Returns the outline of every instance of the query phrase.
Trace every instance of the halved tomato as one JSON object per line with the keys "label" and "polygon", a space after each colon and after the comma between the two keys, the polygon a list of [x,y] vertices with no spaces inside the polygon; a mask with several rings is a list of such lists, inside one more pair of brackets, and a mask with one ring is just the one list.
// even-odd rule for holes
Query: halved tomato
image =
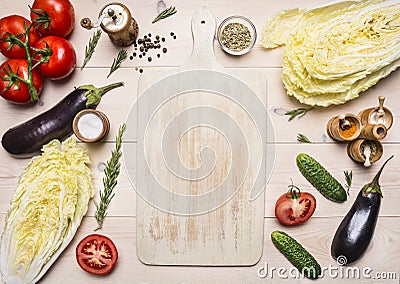
{"label": "halved tomato", "polygon": [[76,249],[76,258],[79,265],[82,269],[89,273],[99,275],[104,275],[110,273],[113,269],[117,261],[118,257],[118,253],[115,244],[107,237],[103,235],[97,234],[91,234],[82,239],[79,243]]}
{"label": "halved tomato", "polygon": [[293,185],[289,185],[289,191],[285,194],[281,195],[278,199],[275,206],[275,215],[280,222],[285,225],[289,226],[301,224],[308,220],[312,216],[315,211],[316,207],[316,200],[312,194],[305,192],[300,192],[299,188],[292,184]]}

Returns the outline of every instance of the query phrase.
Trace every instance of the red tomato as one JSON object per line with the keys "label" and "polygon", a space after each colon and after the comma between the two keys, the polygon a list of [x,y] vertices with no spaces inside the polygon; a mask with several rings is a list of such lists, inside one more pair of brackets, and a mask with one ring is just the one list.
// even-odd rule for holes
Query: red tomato
{"label": "red tomato", "polygon": [[72,31],[74,27],[75,21],[75,13],[73,5],[67,0],[35,0],[32,6],[32,9],[30,15],[32,21],[40,16],[37,14],[41,14],[45,16],[43,16],[48,22],[44,24],[40,24],[38,27],[39,32],[43,35],[54,35],[62,37],[68,36]]}
{"label": "red tomato", "polygon": [[[31,96],[27,85],[19,80],[11,77],[10,72],[12,72],[20,77],[24,80],[28,80],[28,64],[27,60],[23,59],[9,59],[3,63],[0,67],[0,93],[2,97],[10,102],[19,104],[23,104],[31,102]],[[32,70],[32,79],[33,85],[37,92],[38,97],[42,90],[43,84],[42,79],[40,75],[36,70]],[[6,80],[8,79],[12,81]]]}
{"label": "red tomato", "polygon": [[316,200],[312,194],[306,192],[302,192],[295,186],[290,184],[289,188],[289,192],[280,196],[277,201],[275,207],[275,215],[280,222],[285,225],[289,226],[301,224],[308,220],[313,214],[315,210],[316,206]]}
{"label": "red tomato", "polygon": [[[15,44],[9,50],[10,43],[4,40],[5,38],[9,37],[8,33],[18,37],[21,41],[25,42],[25,35],[23,34],[25,31],[25,27],[27,27],[32,23],[24,17],[17,15],[11,15],[0,19],[0,50],[3,55],[9,58],[19,58],[23,59],[27,58],[26,55],[25,49],[19,45]],[[29,46],[33,46],[39,39],[40,37],[37,31],[36,32],[32,26],[29,33]]]}
{"label": "red tomato", "polygon": [[[65,78],[73,72],[76,65],[76,54],[74,49],[71,43],[67,40],[63,38],[56,36],[48,36],[39,40],[39,41],[34,47],[38,49],[45,49],[47,46],[51,51],[51,55],[47,58],[48,60],[38,65],[37,70],[45,77],[53,80],[57,80]],[[35,62],[40,60],[42,57],[41,53],[34,57]]]}
{"label": "red tomato", "polygon": [[112,241],[107,237],[102,235],[96,234],[91,234],[82,239],[79,243],[76,249],[76,258],[79,265],[82,269],[89,273],[99,275],[104,275],[110,273],[113,269],[117,261],[118,257],[118,253],[116,247]]}

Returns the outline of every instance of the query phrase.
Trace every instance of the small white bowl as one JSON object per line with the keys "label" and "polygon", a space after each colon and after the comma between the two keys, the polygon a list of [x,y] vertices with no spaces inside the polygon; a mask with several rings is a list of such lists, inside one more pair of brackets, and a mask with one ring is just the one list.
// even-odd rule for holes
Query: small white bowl
{"label": "small white bowl", "polygon": [[[256,29],[253,23],[247,18],[242,16],[237,15],[235,16],[231,16],[222,21],[218,28],[217,33],[217,39],[222,49],[227,53],[233,55],[242,55],[247,53],[252,49],[255,44],[257,38],[257,34]],[[223,43],[222,35],[224,28],[231,23],[236,23],[243,24],[249,30],[251,37],[251,41],[249,46],[239,51],[232,50],[225,46],[224,41]]]}

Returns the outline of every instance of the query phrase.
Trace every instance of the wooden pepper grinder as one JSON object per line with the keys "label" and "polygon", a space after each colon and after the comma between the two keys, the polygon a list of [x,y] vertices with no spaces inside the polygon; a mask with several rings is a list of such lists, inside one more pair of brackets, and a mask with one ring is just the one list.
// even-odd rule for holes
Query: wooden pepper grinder
{"label": "wooden pepper grinder", "polygon": [[115,44],[119,46],[125,47],[130,45],[134,43],[138,37],[139,28],[136,20],[132,17],[130,12],[128,8],[124,5],[115,1],[104,6],[101,10],[97,21],[94,25],[89,18],[83,18],[80,23],[83,28],[89,29],[96,28],[100,26],[108,35],[111,41]]}
{"label": "wooden pepper grinder", "polygon": [[393,115],[391,111],[387,108],[383,106],[385,100],[385,96],[379,96],[378,98],[379,102],[379,106],[377,107],[368,108],[359,112],[358,116],[359,116],[361,121],[363,125],[374,124],[381,124],[385,126],[387,131],[388,130],[390,129],[393,123]]}
{"label": "wooden pepper grinder", "polygon": [[361,132],[361,121],[356,115],[352,114],[345,114],[341,115],[334,116],[329,120],[326,127],[327,133],[333,140],[340,141],[352,141],[358,138]]}

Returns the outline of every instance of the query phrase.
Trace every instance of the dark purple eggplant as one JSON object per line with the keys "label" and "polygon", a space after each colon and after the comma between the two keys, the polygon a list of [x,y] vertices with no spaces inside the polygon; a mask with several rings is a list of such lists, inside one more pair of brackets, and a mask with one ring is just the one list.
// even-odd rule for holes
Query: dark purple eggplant
{"label": "dark purple eggplant", "polygon": [[54,139],[64,140],[73,133],[72,125],[73,120],[77,113],[84,109],[95,109],[100,102],[102,96],[109,91],[123,85],[122,81],[99,88],[97,88],[92,85],[85,85],[77,88],[70,93],[54,106],[48,110],[29,120],[16,126],[11,128],[4,133],[1,142],[4,149],[13,156],[22,157],[28,157],[32,156],[41,150],[42,146]]}
{"label": "dark purple eggplant", "polygon": [[373,236],[375,229],[379,213],[382,195],[381,189],[379,183],[379,179],[383,169],[389,160],[393,158],[392,155],[382,166],[374,178],[371,183],[365,184],[359,193],[354,203],[349,211],[340,224],[334,236],[331,248],[331,256],[341,264],[349,264],[359,259],[366,250]]}

